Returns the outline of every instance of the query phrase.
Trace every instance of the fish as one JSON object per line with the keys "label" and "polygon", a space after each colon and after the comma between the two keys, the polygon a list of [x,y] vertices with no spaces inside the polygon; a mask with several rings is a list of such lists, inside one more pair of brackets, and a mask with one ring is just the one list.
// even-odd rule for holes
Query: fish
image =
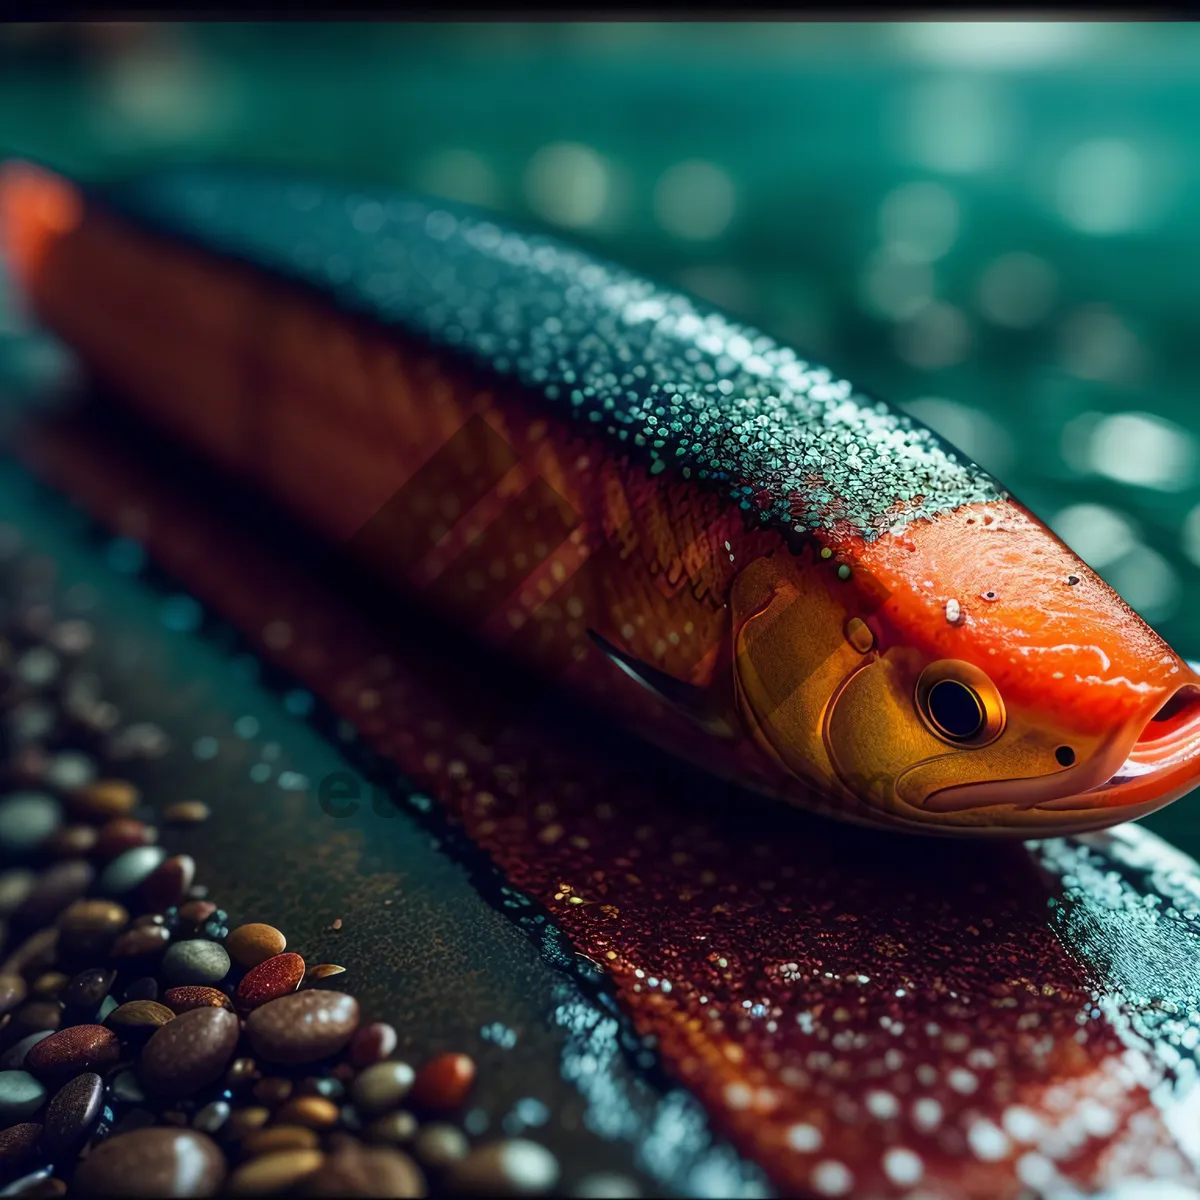
{"label": "fish", "polygon": [[1104,582],[997,480],[929,428],[759,330],[552,235],[511,226],[493,213],[389,188],[221,167],[176,167],[106,183],[84,183],[27,162],[7,162],[0,177],[0,227],[4,251],[35,317],[69,344],[106,392],[254,488],[397,591],[665,749],[737,785],[840,820],[918,834],[1037,838],[1095,830],[1146,815],[1200,783],[1200,676]]}

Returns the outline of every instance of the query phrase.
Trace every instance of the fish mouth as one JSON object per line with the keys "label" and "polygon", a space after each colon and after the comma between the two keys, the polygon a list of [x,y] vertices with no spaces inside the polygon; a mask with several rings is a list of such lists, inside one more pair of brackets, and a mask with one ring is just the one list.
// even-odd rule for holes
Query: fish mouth
{"label": "fish mouth", "polygon": [[1148,720],[1122,763],[1106,781],[1089,789],[1038,804],[1036,809],[1049,811],[1122,809],[1122,819],[1139,816],[1170,803],[1200,784],[1200,684],[1188,683],[1177,689]]}

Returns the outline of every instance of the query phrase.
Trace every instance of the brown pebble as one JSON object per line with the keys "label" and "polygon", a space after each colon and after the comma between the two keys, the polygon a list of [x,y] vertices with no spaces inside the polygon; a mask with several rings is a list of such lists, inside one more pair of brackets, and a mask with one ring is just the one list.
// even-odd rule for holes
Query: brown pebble
{"label": "brown pebble", "polygon": [[93,967],[80,972],[71,978],[63,989],[60,997],[66,1008],[78,1018],[81,1013],[88,1019],[94,1017],[100,1005],[108,994],[116,977],[116,972],[107,968]]}
{"label": "brown pebble", "polygon": [[63,1007],[60,1001],[47,999],[30,1000],[15,1010],[5,1028],[5,1040],[19,1040],[32,1033],[58,1030],[62,1023]]}
{"label": "brown pebble", "polygon": [[151,910],[158,912],[180,904],[194,880],[196,863],[190,855],[175,855],[161,863],[141,885],[142,902]]}
{"label": "brown pebble", "polygon": [[211,901],[203,900],[189,900],[180,906],[178,914],[180,921],[193,927],[201,927],[217,910],[218,906]]}
{"label": "brown pebble", "polygon": [[157,830],[132,817],[118,817],[104,824],[98,832],[93,852],[98,861],[106,863],[131,849],[156,843],[158,836]]}
{"label": "brown pebble", "polygon": [[225,939],[224,945],[232,960],[243,969],[249,970],[271,958],[281,954],[286,948],[286,937],[275,927],[260,923],[248,923],[234,928]]}
{"label": "brown pebble", "polygon": [[418,1198],[426,1196],[426,1184],[420,1169],[409,1156],[394,1148],[362,1145],[343,1147],[326,1156],[324,1163],[307,1181],[304,1195],[312,1197],[336,1197],[340,1196]]}
{"label": "brown pebble", "polygon": [[407,1063],[395,1061],[386,1061],[367,1067],[357,1075],[350,1086],[350,1096],[357,1107],[368,1116],[377,1115],[399,1106],[408,1096],[414,1083],[415,1073]]}
{"label": "brown pebble", "polygon": [[57,858],[72,858],[87,855],[93,852],[96,845],[98,834],[94,826],[84,825],[66,825],[54,832],[42,847]]}
{"label": "brown pebble", "polygon": [[316,1149],[319,1145],[319,1136],[313,1129],[296,1125],[277,1125],[269,1128],[252,1131],[245,1136],[241,1143],[243,1155],[248,1158],[277,1152]]}
{"label": "brown pebble", "polygon": [[203,985],[187,985],[168,989],[163,996],[163,1000],[177,1015],[197,1008],[208,1007],[220,1007],[232,1011],[232,1003],[228,995],[216,988]]}
{"label": "brown pebble", "polygon": [[129,929],[116,937],[109,950],[110,957],[126,962],[142,959],[148,959],[163,952],[170,941],[170,931],[165,926],[150,924]]}
{"label": "brown pebble", "polygon": [[338,1123],[340,1112],[338,1106],[326,1098],[318,1096],[299,1096],[288,1099],[275,1113],[273,1119],[281,1123],[301,1125],[316,1129],[332,1127]]}
{"label": "brown pebble", "polygon": [[95,781],[75,791],[69,799],[70,806],[75,813],[85,819],[100,820],[124,815],[132,811],[138,803],[139,795],[137,788],[130,781],[117,779],[104,779]]}
{"label": "brown pebble", "polygon": [[392,1026],[382,1022],[373,1022],[358,1029],[350,1042],[348,1050],[348,1058],[355,1066],[362,1067],[368,1066],[388,1058],[395,1050],[398,1040],[396,1032]]}
{"label": "brown pebble", "polygon": [[216,1080],[225,1070],[237,1046],[240,1027],[236,1016],[221,1007],[196,1008],[179,1016],[153,1033],[142,1052],[139,1063],[139,1078],[153,1092],[169,1096],[185,1096]]}
{"label": "brown pebble", "polygon": [[261,1106],[254,1106],[235,1110],[228,1119],[222,1132],[225,1136],[235,1141],[246,1137],[265,1126],[270,1119],[271,1113],[269,1109]]}
{"label": "brown pebble", "polygon": [[218,1193],[225,1178],[226,1168],[224,1157],[215,1142],[205,1134],[188,1129],[144,1128],[113,1136],[93,1148],[75,1172],[72,1182],[74,1192],[85,1196],[170,1197],[206,1197]]}
{"label": "brown pebble", "polygon": [[123,1041],[135,1043],[149,1038],[155,1031],[174,1019],[176,1015],[172,1009],[158,1002],[145,1000],[137,1000],[124,1003],[111,1012],[105,1020],[104,1024],[115,1031]]}
{"label": "brown pebble", "polygon": [[550,1191],[558,1181],[560,1169],[556,1158],[549,1150],[537,1143],[523,1139],[515,1138],[494,1141],[477,1146],[463,1159],[449,1169],[445,1182],[449,1191],[479,1196],[537,1194]]}
{"label": "brown pebble", "polygon": [[121,905],[112,900],[98,899],[81,899],[71,903],[58,919],[58,929],[63,953],[104,955],[119,932],[129,923],[129,912]]}
{"label": "brown pebble", "polygon": [[269,1002],[252,1011],[246,1021],[246,1035],[251,1046],[258,1056],[271,1062],[293,1065],[312,1062],[334,1054],[343,1048],[358,1026],[359,1008],[357,1000],[348,994],[330,991],[311,990],[294,993]]}
{"label": "brown pebble", "polygon": [[230,1088],[236,1088],[250,1082],[259,1080],[260,1074],[254,1059],[243,1057],[234,1060],[226,1073],[226,1086]]}
{"label": "brown pebble", "polygon": [[336,918],[331,925],[331,929],[335,931],[340,931],[343,926],[343,922],[342,918]]}
{"label": "brown pebble", "polygon": [[252,1090],[252,1094],[256,1100],[263,1104],[273,1107],[282,1103],[291,1097],[293,1089],[293,1084],[291,1080],[279,1077],[265,1077],[255,1084]]}
{"label": "brown pebble", "polygon": [[49,927],[36,931],[19,944],[0,964],[0,974],[33,974],[51,967],[56,959],[59,946],[59,931],[57,927]]}
{"label": "brown pebble", "polygon": [[11,1011],[24,1000],[27,991],[25,981],[20,975],[14,974],[0,975],[0,1015]]}
{"label": "brown pebble", "polygon": [[0,1175],[8,1175],[17,1168],[33,1158],[38,1147],[43,1129],[41,1124],[33,1122],[23,1122],[0,1130]]}
{"label": "brown pebble", "polygon": [[470,1144],[464,1132],[456,1126],[443,1122],[431,1122],[421,1127],[413,1142],[414,1153],[425,1166],[433,1170],[440,1171],[465,1158],[470,1150]]}
{"label": "brown pebble", "polygon": [[187,800],[174,803],[166,807],[162,815],[164,822],[175,824],[196,824],[207,820],[210,815],[210,809],[205,803],[195,800]]}
{"label": "brown pebble", "polygon": [[468,1055],[460,1053],[446,1053],[431,1059],[418,1070],[412,1087],[411,1100],[414,1105],[434,1111],[446,1111],[457,1108],[463,1103],[475,1079],[476,1070],[474,1062]]}
{"label": "brown pebble", "polygon": [[58,994],[67,986],[71,977],[64,972],[58,971],[49,971],[41,974],[34,980],[30,988],[33,995],[44,998],[57,998]]}
{"label": "brown pebble", "polygon": [[406,1144],[412,1141],[419,1128],[417,1120],[410,1112],[399,1110],[384,1115],[371,1122],[364,1131],[364,1137],[368,1142],[387,1144]]}
{"label": "brown pebble", "polygon": [[42,925],[50,923],[69,905],[87,892],[95,877],[95,872],[91,864],[81,859],[73,858],[55,863],[39,874],[32,889],[16,914],[16,920],[29,925]]}
{"label": "brown pebble", "polygon": [[88,1072],[77,1076],[61,1087],[51,1100],[46,1109],[42,1147],[52,1159],[76,1147],[85,1140],[103,1107],[104,1083],[98,1074]]}
{"label": "brown pebble", "polygon": [[324,1156],[319,1149],[294,1149],[265,1154],[254,1158],[238,1167],[229,1178],[227,1187],[230,1193],[241,1195],[262,1195],[276,1193],[295,1186],[312,1174],[323,1164]]}
{"label": "brown pebble", "polygon": [[311,983],[318,982],[324,979],[345,973],[347,969],[337,964],[323,963],[309,967],[306,973],[304,983]]}
{"label": "brown pebble", "polygon": [[64,1079],[83,1071],[104,1069],[120,1060],[120,1047],[118,1038],[110,1029],[98,1024],[82,1024],[62,1029],[34,1045],[26,1055],[25,1069],[36,1076],[54,1079]]}
{"label": "brown pebble", "polygon": [[236,1006],[243,1011],[249,1011],[271,1001],[296,991],[304,977],[305,967],[303,958],[297,953],[283,953],[267,959],[248,971],[238,986],[235,997]]}

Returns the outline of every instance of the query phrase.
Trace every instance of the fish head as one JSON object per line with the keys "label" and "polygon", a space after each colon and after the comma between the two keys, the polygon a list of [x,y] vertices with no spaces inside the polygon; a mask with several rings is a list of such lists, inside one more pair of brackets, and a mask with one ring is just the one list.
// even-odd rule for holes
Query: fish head
{"label": "fish head", "polygon": [[1010,499],[969,505],[933,518],[922,518],[861,546],[855,568],[870,575],[878,604],[865,619],[875,634],[876,653],[840,684],[825,713],[824,740],[841,782],[876,814],[933,832],[987,833],[1034,838],[1100,828],[1144,815],[1184,795],[1200,782],[1200,677],[1105,582],[1029,512]]}

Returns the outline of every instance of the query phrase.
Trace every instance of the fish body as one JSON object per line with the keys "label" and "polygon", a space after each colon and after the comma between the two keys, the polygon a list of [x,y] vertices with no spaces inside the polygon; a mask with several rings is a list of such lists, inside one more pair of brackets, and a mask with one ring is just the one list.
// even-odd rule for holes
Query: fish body
{"label": "fish body", "polygon": [[175,170],[95,190],[25,166],[9,167],[0,194],[7,248],[36,313],[132,406],[286,506],[393,587],[417,596],[466,630],[614,714],[669,750],[781,799],[849,820],[914,831],[1031,836],[1100,827],[1149,812],[1192,788],[1200,768],[1200,679],[1118,596],[994,479],[930,430],[792,350],[700,303],[547,236],[509,229],[486,213],[391,191],[198,169]]}

